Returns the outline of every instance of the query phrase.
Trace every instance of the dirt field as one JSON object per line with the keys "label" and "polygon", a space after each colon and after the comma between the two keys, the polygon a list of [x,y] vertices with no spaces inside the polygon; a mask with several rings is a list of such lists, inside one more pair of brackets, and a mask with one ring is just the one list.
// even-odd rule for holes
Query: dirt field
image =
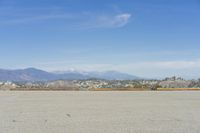
{"label": "dirt field", "polygon": [[180,91],[166,92],[160,91],[124,92],[67,92],[45,91],[33,92],[29,91],[23,92],[7,91],[9,92],[2,91],[0,94],[0,132],[3,133],[200,133],[200,91]]}
{"label": "dirt field", "polygon": [[156,90],[161,91],[200,91],[200,88],[159,88]]}

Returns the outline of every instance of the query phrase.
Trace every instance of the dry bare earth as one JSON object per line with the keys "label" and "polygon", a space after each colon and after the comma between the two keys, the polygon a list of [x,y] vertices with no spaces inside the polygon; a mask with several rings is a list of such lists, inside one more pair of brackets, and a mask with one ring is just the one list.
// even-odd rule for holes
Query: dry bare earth
{"label": "dry bare earth", "polygon": [[200,91],[195,91],[163,92],[152,92],[148,91],[140,92],[65,92],[48,92],[50,91],[43,92],[39,91],[31,92],[32,91],[21,92],[7,91],[9,92],[2,91],[0,94],[0,132],[3,133],[200,133]]}
{"label": "dry bare earth", "polygon": [[200,91],[200,88],[159,88],[156,90],[161,91]]}

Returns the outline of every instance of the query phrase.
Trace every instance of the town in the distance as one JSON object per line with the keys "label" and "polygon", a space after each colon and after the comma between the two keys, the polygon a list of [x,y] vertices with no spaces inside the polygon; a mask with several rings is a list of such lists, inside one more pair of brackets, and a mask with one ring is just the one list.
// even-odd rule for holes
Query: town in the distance
{"label": "town in the distance", "polygon": [[10,70],[0,69],[0,90],[59,90],[90,91],[140,91],[163,90],[200,90],[200,79],[187,80],[180,77],[173,76],[173,77],[162,79],[147,79],[118,72],[114,71],[102,72],[74,72],[70,71],[62,73],[58,72],[52,73],[37,69],[33,68],[26,68],[28,69]]}

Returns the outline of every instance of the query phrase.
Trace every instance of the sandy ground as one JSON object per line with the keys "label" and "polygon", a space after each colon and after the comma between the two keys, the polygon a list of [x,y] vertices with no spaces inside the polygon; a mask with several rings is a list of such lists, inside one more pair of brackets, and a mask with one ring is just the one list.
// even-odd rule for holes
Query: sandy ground
{"label": "sandy ground", "polygon": [[157,92],[8,92],[0,91],[0,133],[200,133],[200,92]]}

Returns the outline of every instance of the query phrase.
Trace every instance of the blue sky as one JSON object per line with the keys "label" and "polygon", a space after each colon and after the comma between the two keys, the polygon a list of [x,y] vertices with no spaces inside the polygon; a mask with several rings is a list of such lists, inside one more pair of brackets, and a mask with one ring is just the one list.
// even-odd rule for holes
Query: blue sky
{"label": "blue sky", "polygon": [[34,67],[50,71],[76,70],[93,71],[99,71],[114,70],[124,72],[143,77],[156,78],[175,75],[182,76],[186,78],[195,78],[200,77],[200,20],[200,0],[83,0],[5,0],[0,0],[0,61],[1,59],[0,68],[13,69],[19,68]]}

